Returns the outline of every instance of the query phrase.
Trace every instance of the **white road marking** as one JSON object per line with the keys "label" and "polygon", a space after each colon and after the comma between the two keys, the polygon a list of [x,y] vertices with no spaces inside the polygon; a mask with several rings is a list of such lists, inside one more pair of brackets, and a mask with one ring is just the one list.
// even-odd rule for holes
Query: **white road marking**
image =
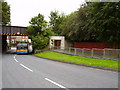
{"label": "white road marking", "polygon": [[17,62],[18,62],[17,59],[13,59]]}
{"label": "white road marking", "polygon": [[33,70],[29,68],[22,64],[20,64],[21,66],[30,71],[33,72]]}
{"label": "white road marking", "polygon": [[17,63],[18,62],[16,58],[15,59],[16,55],[15,54],[14,59]]}
{"label": "white road marking", "polygon": [[62,85],[59,84],[47,78],[44,79],[60,87],[61,88],[68,89]]}

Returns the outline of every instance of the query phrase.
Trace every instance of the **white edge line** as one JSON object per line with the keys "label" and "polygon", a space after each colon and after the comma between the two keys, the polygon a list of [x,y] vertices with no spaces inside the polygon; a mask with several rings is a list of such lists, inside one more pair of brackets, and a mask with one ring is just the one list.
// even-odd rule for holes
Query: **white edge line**
{"label": "white edge line", "polygon": [[63,86],[47,78],[44,79],[60,87],[61,88],[65,88],[65,89],[67,88]]}
{"label": "white edge line", "polygon": [[30,71],[33,72],[33,70],[29,68],[22,64],[20,64],[21,66]]}

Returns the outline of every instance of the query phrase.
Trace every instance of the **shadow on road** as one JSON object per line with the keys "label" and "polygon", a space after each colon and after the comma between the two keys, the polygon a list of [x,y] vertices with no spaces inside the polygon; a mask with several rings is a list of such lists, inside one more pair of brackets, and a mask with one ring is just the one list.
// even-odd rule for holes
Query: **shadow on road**
{"label": "shadow on road", "polygon": [[12,48],[8,50],[7,50],[6,54],[16,54],[16,48]]}

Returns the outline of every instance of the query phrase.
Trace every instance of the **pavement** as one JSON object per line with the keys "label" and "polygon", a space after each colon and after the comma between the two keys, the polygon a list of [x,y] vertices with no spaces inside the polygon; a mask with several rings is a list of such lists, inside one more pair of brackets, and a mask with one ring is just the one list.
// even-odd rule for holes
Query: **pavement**
{"label": "pavement", "polygon": [[116,72],[104,70],[92,68],[81,66],[75,65],[59,62],[53,61],[46,59],[41,58],[30,55],[17,55],[13,52],[15,52],[15,49],[13,49],[6,54],[3,54],[2,59],[2,87],[5,88],[61,88],[65,89],[78,88],[118,88],[118,72]]}

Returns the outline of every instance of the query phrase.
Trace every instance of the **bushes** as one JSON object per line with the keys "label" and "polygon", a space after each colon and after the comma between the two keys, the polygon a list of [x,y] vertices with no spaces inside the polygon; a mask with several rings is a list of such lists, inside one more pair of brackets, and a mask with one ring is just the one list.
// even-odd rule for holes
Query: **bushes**
{"label": "bushes", "polygon": [[40,36],[36,36],[32,38],[33,43],[31,44],[33,44],[33,48],[36,50],[39,50],[44,48],[48,45],[49,39],[49,37]]}

